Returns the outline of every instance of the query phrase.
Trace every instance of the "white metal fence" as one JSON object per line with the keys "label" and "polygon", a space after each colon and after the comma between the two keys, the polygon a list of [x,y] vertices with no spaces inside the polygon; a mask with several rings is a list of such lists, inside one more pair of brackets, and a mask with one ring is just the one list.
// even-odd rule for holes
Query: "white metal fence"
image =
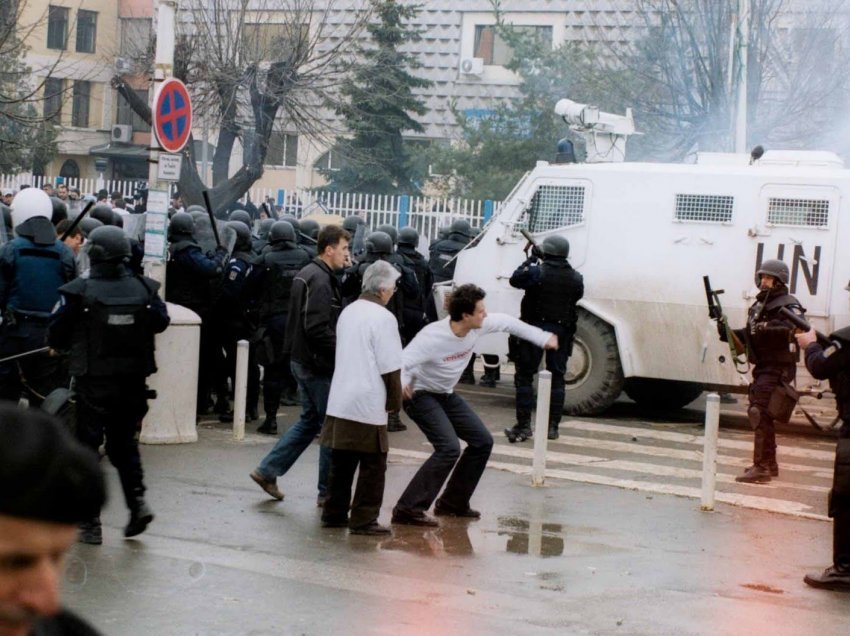
{"label": "white metal fence", "polygon": [[[418,196],[398,196],[340,192],[292,191],[270,188],[254,188],[242,200],[243,204],[249,200],[256,205],[267,202],[280,214],[292,214],[298,218],[320,211],[345,217],[354,214],[362,216],[371,228],[386,224],[402,227],[408,225],[416,228],[424,242],[437,236],[438,229],[457,219],[467,219],[474,226],[482,226],[498,209],[501,203],[496,201]],[[81,195],[96,193],[100,189],[105,189],[111,194],[119,190],[125,197],[131,197],[145,182],[63,178],[62,182],[79,189]],[[0,175],[0,188],[18,189],[23,183],[35,187],[41,187],[46,183],[56,184],[58,180],[53,177],[22,175]]]}

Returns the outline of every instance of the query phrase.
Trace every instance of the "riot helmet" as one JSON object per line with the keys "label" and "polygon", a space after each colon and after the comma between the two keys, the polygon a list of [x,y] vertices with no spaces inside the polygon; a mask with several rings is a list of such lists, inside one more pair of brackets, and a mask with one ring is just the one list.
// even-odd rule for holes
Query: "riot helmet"
{"label": "riot helmet", "polygon": [[448,238],[451,226],[444,226],[439,228],[437,234],[438,240],[443,240]]}
{"label": "riot helmet", "polygon": [[459,235],[468,239],[473,238],[472,229],[469,222],[464,219],[457,219],[450,225],[449,232],[450,235]]}
{"label": "riot helmet", "polygon": [[170,220],[168,231],[169,240],[181,239],[191,237],[194,231],[195,222],[192,216],[185,212],[178,212]]}
{"label": "riot helmet", "polygon": [[396,227],[392,225],[388,224],[382,224],[376,228],[376,232],[377,231],[383,232],[390,236],[394,247],[398,243],[398,231]]}
{"label": "riot helmet", "polygon": [[292,226],[288,221],[277,221],[273,223],[269,232],[269,243],[274,244],[281,242],[296,242],[297,240],[294,228]]}
{"label": "riot helmet", "polygon": [[782,260],[772,259],[763,262],[756,273],[756,283],[759,284],[761,275],[768,275],[773,277],[781,282],[785,285],[788,285],[790,279],[789,268]]}
{"label": "riot helmet", "polygon": [[312,219],[303,219],[300,224],[300,232],[310,237],[310,238],[317,239],[320,230],[320,226],[318,222]]}
{"label": "riot helmet", "polygon": [[288,222],[293,228],[297,236],[301,231],[301,227],[300,223],[296,217],[292,215],[284,215],[279,218],[280,220]]}
{"label": "riot helmet", "polygon": [[185,210],[185,212],[194,215],[194,213],[198,212],[206,216],[207,214],[206,207],[198,204],[193,204],[188,206]]}
{"label": "riot helmet", "polygon": [[234,248],[237,251],[252,251],[251,233],[249,228],[243,221],[228,221],[228,226],[232,228],[236,234],[236,240]]}
{"label": "riot helmet", "polygon": [[250,215],[246,210],[237,209],[230,213],[228,220],[231,222],[238,222],[242,223],[249,228],[249,236],[252,225],[252,220]]}
{"label": "riot helmet", "polygon": [[358,226],[365,224],[365,220],[358,215],[350,215],[344,219],[342,224],[343,228],[347,231],[353,236],[356,232]]}
{"label": "riot helmet", "polygon": [[414,227],[406,226],[399,231],[398,236],[398,245],[406,245],[414,247],[418,246],[419,238],[418,232]]}
{"label": "riot helmet", "polygon": [[63,220],[68,219],[68,213],[67,206],[63,200],[57,197],[51,197],[52,211],[51,221],[54,225],[58,225]]}
{"label": "riot helmet", "polygon": [[14,198],[11,205],[12,224],[14,228],[33,218],[41,217],[50,220],[53,213],[53,205],[48,195],[42,190],[38,188],[26,188],[18,193]]}
{"label": "riot helmet", "polygon": [[260,221],[258,229],[258,237],[264,240],[268,239],[271,228],[274,224],[275,220],[271,218],[267,218]]}
{"label": "riot helmet", "polygon": [[124,227],[123,215],[113,209],[113,225],[120,228]]}
{"label": "riot helmet", "polygon": [[559,258],[568,259],[570,246],[568,240],[561,236],[553,235],[545,238],[541,245],[540,250],[544,257]]}
{"label": "riot helmet", "polygon": [[97,219],[99,221],[104,225],[113,225],[114,221],[113,210],[109,204],[101,203],[94,206],[90,213],[91,218]]}
{"label": "riot helmet", "polygon": [[131,247],[128,239],[121,228],[104,225],[93,230],[88,238],[89,244],[88,253],[89,259],[93,262],[105,262],[122,261],[131,257]]}
{"label": "riot helmet", "polygon": [[91,233],[96,229],[103,226],[102,222],[89,216],[85,216],[80,222],[79,227],[84,237],[88,239]]}
{"label": "riot helmet", "polygon": [[201,220],[208,220],[208,216],[206,212],[206,211],[194,210],[187,212],[197,224]]}
{"label": "riot helmet", "polygon": [[374,231],[367,236],[364,242],[364,246],[367,254],[382,255],[390,255],[393,251],[393,245],[391,237],[386,232],[380,231]]}

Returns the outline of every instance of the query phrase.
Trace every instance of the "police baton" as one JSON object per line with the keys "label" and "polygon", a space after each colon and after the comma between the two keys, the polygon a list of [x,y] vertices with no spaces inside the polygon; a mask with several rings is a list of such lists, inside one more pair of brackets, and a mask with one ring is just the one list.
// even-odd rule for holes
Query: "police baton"
{"label": "police baton", "polygon": [[46,346],[44,347],[13,355],[4,358],[0,358],[0,364],[8,362],[17,359],[49,351],[52,347]]}
{"label": "police baton", "polygon": [[213,210],[209,196],[208,190],[204,190],[202,194],[205,202],[205,204],[210,220],[214,237],[218,248],[222,247],[222,245],[219,234],[217,226],[216,218],[214,217]]}
{"label": "police baton", "polygon": [[95,204],[95,201],[89,201],[82,211],[81,211],[58,240],[63,241],[69,237],[79,224],[83,218]]}

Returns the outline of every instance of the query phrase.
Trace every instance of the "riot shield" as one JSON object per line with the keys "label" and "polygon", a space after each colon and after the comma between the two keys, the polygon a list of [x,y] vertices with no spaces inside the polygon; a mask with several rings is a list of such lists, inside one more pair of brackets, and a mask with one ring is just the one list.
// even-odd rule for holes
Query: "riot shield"
{"label": "riot shield", "polygon": [[[204,253],[209,253],[214,252],[218,245],[209,218],[199,217],[195,221],[195,230],[193,236],[196,241],[199,245]],[[228,255],[232,253],[236,240],[236,234],[234,230],[228,226],[226,221],[216,220],[217,227],[222,246],[227,250]]]}
{"label": "riot shield", "polygon": [[368,230],[365,224],[358,225],[354,236],[351,241],[350,250],[351,257],[354,262],[359,262],[365,251],[365,247],[364,243]]}

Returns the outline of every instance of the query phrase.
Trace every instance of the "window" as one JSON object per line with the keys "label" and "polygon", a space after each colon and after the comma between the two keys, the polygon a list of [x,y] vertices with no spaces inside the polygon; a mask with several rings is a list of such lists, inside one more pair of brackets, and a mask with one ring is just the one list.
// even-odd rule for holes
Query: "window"
{"label": "window", "polygon": [[585,190],[584,186],[565,186],[541,185],[533,197],[531,203],[520,224],[527,225],[529,231],[536,233],[548,231],[567,226],[577,225],[583,221]]}
{"label": "window", "polygon": [[44,82],[44,109],[43,114],[45,119],[55,118],[57,121],[61,119],[61,109],[63,97],[64,80],[56,78],[46,78]]}
{"label": "window", "polygon": [[676,194],[676,201],[675,220],[680,221],[715,222],[723,223],[732,221],[734,197],[721,195],[704,195]]}
{"label": "window", "polygon": [[329,150],[321,155],[314,163],[315,170],[334,171],[341,169],[343,165],[342,157],[341,153],[335,150]]}
{"label": "window", "polygon": [[[498,32],[496,25],[475,25],[474,51],[473,56],[484,60],[484,65],[494,65],[505,66],[510,63],[513,57],[513,51],[509,45]],[[523,36],[537,39],[540,44],[551,48],[553,40],[553,26],[514,26],[510,28],[515,32]]]}
{"label": "window", "polygon": [[89,112],[91,89],[91,83],[87,81],[78,80],[73,83],[72,110],[72,120],[71,125],[76,127],[89,128]]}
{"label": "window", "polygon": [[297,163],[298,139],[297,135],[273,130],[269,140],[265,163],[266,165],[273,166],[295,167]]}
{"label": "window", "polygon": [[47,48],[52,49],[65,50],[67,45],[69,8],[54,6],[50,5],[48,11]]}
{"label": "window", "polygon": [[78,10],[77,18],[76,41],[76,51],[84,53],[94,53],[95,51],[97,12],[84,10]]}
{"label": "window", "polygon": [[142,57],[147,53],[151,44],[152,18],[121,18],[121,32],[120,53],[122,57],[137,58]]}
{"label": "window", "polygon": [[309,25],[305,24],[299,26],[288,23],[265,23],[261,24],[243,24],[242,36],[245,54],[248,59],[255,60],[284,60],[293,57],[297,60],[302,58],[309,41]]}
{"label": "window", "polygon": [[770,197],[768,207],[768,224],[776,225],[816,227],[825,229],[828,225],[829,219],[829,200],[782,198]]}
{"label": "window", "polygon": [[[123,97],[118,94],[116,98],[118,106],[117,119],[116,124],[132,125],[134,132],[150,132],[150,126],[135,113]],[[135,92],[138,97],[146,103],[148,102],[148,91],[145,89],[136,89]]]}

